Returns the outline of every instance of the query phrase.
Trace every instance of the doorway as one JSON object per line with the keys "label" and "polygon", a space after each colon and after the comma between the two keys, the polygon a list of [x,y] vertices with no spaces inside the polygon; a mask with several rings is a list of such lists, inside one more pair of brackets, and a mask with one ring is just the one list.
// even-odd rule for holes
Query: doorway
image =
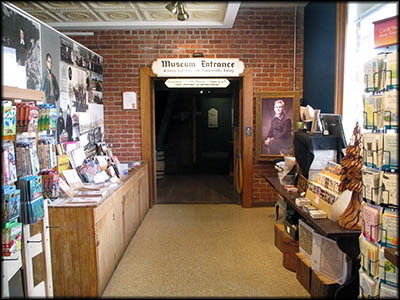
{"label": "doorway", "polygon": [[[234,153],[234,158],[241,157],[241,185],[242,189],[241,198],[241,203],[242,207],[252,207],[253,177],[253,112],[253,68],[245,68],[244,72],[239,78],[241,79],[239,95],[239,126],[237,132],[233,134],[239,139],[238,147],[241,153]],[[155,97],[154,82],[157,77],[151,70],[150,67],[140,67],[140,101],[141,123],[142,159],[148,161],[149,165],[149,204],[151,208],[154,204],[157,196],[156,185],[156,154],[155,115],[154,107],[155,105]]]}
{"label": "doorway", "polygon": [[156,163],[156,195],[155,204],[176,203],[227,203],[240,204],[240,195],[236,190],[234,183],[234,171],[235,167],[234,150],[234,132],[238,132],[239,124],[239,92],[240,78],[232,78],[228,87],[222,88],[168,88],[165,84],[165,79],[154,79],[154,112]]}

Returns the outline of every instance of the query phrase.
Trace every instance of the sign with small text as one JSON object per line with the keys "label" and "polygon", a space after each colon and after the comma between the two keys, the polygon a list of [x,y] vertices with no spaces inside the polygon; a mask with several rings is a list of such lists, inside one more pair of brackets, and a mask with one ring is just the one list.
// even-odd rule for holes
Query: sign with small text
{"label": "sign with small text", "polygon": [[230,81],[226,79],[212,78],[197,78],[193,79],[189,78],[174,78],[172,79],[170,78],[165,81],[165,85],[169,88],[225,88],[230,85]]}
{"label": "sign with small text", "polygon": [[398,34],[398,25],[397,16],[373,22],[374,26],[374,37],[375,47],[381,47],[393,45],[397,44],[398,40],[397,38]]}
{"label": "sign with small text", "polygon": [[244,63],[238,59],[220,58],[193,58],[177,59],[161,58],[153,61],[151,68],[153,73],[157,75],[157,77],[228,77],[239,77],[244,71]]}

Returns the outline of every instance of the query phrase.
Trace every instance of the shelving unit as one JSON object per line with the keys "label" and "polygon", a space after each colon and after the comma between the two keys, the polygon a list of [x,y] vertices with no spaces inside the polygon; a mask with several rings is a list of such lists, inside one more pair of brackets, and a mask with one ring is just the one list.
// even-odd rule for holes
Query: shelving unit
{"label": "shelving unit", "polygon": [[[46,198],[44,201],[44,218],[35,224],[23,224],[22,235],[22,241],[21,250],[10,257],[2,257],[2,297],[10,297],[9,286],[9,281],[21,268],[23,272],[24,282],[24,297],[53,297],[53,289],[51,265],[50,240],[47,203]],[[15,102],[16,99],[23,101],[45,101],[45,95],[43,91],[39,91],[6,86],[2,86],[2,100],[7,100]],[[12,136],[2,137],[2,141],[9,140],[15,143],[15,135]],[[43,254],[44,263],[37,259],[40,254]],[[39,284],[35,285],[38,280]]]}
{"label": "shelving unit", "polygon": [[[398,290],[398,283],[392,277],[398,275],[398,254],[398,248],[393,244],[397,242],[389,243],[387,237],[388,233],[383,225],[382,213],[387,212],[397,214],[398,223],[398,199],[391,199],[392,191],[386,187],[381,181],[385,175],[398,173],[398,163],[394,157],[394,153],[385,149],[385,141],[389,130],[398,135],[398,125],[394,124],[391,108],[387,107],[386,98],[391,92],[390,97],[398,93],[398,86],[393,85],[391,70],[387,70],[385,60],[390,53],[381,53],[379,57],[373,57],[374,62],[381,59],[382,68],[379,72],[374,72],[372,80],[373,86],[368,86],[368,75],[364,74],[366,81],[364,100],[364,107],[369,106],[369,111],[363,111],[364,121],[363,127],[366,131],[364,135],[363,158],[364,169],[363,174],[363,204],[374,208],[380,214],[378,225],[366,225],[368,219],[363,220],[363,228],[360,238],[360,247],[373,247],[370,249],[377,249],[376,260],[372,259],[373,251],[368,248],[368,256],[360,254],[361,263],[360,274],[360,298],[367,297],[379,298],[383,284]],[[370,186],[367,176],[379,178],[379,186]],[[382,266],[382,250],[384,259],[388,260]],[[373,239],[373,232],[377,232],[377,240]],[[383,201],[384,194],[388,201]],[[380,141],[378,147],[378,141],[375,142],[375,138]],[[378,84],[381,80],[385,84]],[[384,158],[386,154],[386,163]]]}

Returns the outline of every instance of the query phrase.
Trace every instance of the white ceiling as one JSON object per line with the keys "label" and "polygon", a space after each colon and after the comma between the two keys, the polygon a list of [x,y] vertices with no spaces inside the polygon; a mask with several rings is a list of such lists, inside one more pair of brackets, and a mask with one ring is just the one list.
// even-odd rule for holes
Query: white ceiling
{"label": "white ceiling", "polygon": [[45,23],[58,30],[104,30],[121,29],[126,30],[160,28],[231,28],[234,22],[240,7],[244,8],[275,7],[284,7],[305,6],[308,2],[295,2],[283,1],[279,2],[259,1],[252,2],[226,1],[184,1],[184,5],[185,9],[189,15],[189,19],[185,21],[179,21],[174,14],[168,11],[165,6],[172,1],[10,1],[10,3],[21,9]]}

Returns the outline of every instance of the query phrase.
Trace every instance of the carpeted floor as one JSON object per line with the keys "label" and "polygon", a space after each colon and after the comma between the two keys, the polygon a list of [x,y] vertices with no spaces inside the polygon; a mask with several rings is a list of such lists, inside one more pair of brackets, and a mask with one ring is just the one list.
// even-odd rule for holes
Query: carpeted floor
{"label": "carpeted floor", "polygon": [[296,273],[282,267],[282,254],[274,245],[275,210],[271,207],[246,208],[233,204],[156,204],[148,212],[143,222],[128,246],[102,297],[275,297],[311,297],[296,279]]}

